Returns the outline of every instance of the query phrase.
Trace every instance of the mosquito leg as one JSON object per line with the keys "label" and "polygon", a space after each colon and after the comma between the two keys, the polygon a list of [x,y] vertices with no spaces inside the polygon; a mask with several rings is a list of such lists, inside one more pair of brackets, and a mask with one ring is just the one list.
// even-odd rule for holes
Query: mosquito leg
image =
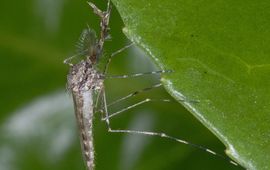
{"label": "mosquito leg", "polygon": [[[146,102],[153,101],[155,100],[147,99],[146,99],[138,103],[131,106],[109,115],[107,108],[106,95],[104,89],[103,91],[103,100],[105,115],[106,116],[105,119],[104,119],[107,125],[108,131],[114,133],[122,133],[137,134],[151,136],[158,136],[160,137],[169,139],[180,143],[194,147],[199,149],[203,151],[219,157],[223,159],[236,166],[240,166],[237,163],[226,157],[212,150],[202,146],[194,144],[185,140],[177,138],[170,136],[165,133],[159,132],[142,131],[132,130],[115,130],[110,127],[110,117],[114,116],[120,113],[137,106]],[[160,101],[169,101],[165,99],[163,100]]]}
{"label": "mosquito leg", "polygon": [[108,132],[116,133],[120,133],[137,134],[151,136],[156,136],[169,139],[180,143],[194,147],[199,149],[210,154],[215,155],[223,159],[236,166],[240,166],[237,163],[226,157],[212,150],[202,146],[194,144],[185,140],[177,138],[170,136],[165,133],[159,132],[142,131],[132,130],[115,130],[110,127],[110,117],[115,116],[115,115],[120,113],[137,106],[140,104],[150,101],[152,100],[150,99],[143,100],[143,101],[126,108],[121,110],[121,111],[113,113],[114,114],[109,115],[107,108],[106,102],[106,98],[105,91],[103,91],[103,100],[105,115],[106,116],[104,120],[105,120],[106,124],[107,124]]}
{"label": "mosquito leg", "polygon": [[144,92],[149,91],[156,88],[163,86],[161,85],[163,84],[159,83],[154,85],[150,87],[149,87],[139,90],[138,90],[127,95],[114,101],[111,103],[110,103],[107,105],[108,107],[115,104],[120,102],[129,98],[137,95]]}
{"label": "mosquito leg", "polygon": [[112,53],[109,57],[105,66],[104,70],[103,74],[104,72],[104,76],[106,74],[110,63],[112,59],[112,57],[113,57],[118,54],[127,49],[133,45],[135,44],[133,43],[131,43],[118,50]]}
{"label": "mosquito leg", "polygon": [[105,111],[105,117],[102,117],[101,121],[106,121],[107,124],[109,124],[109,120],[110,118],[119,114],[135,107],[143,104],[149,102],[159,101],[164,102],[171,102],[171,100],[167,99],[150,99],[148,98],[132,105],[122,109],[118,111],[111,114],[108,113],[108,107],[107,103],[106,98],[105,90],[103,90],[103,97],[102,95],[103,101],[103,109],[101,111],[103,114]]}
{"label": "mosquito leg", "polygon": [[[163,84],[159,83],[154,85],[150,87],[149,87],[139,90],[136,91],[129,94],[114,101],[108,104],[107,103],[107,108],[113,105],[129,98],[137,95],[144,92],[157,88],[163,86],[161,85]],[[104,105],[101,106],[103,107],[99,110],[96,111],[99,111],[104,112]]]}
{"label": "mosquito leg", "polygon": [[105,75],[105,78],[118,78],[122,79],[126,78],[137,77],[149,75],[155,74],[170,73],[174,71],[171,70],[158,70],[160,71],[155,71],[142,73],[138,73],[126,75]]}
{"label": "mosquito leg", "polygon": [[171,100],[169,99],[152,99],[148,98],[146,99],[145,99],[130,106],[124,108],[120,110],[110,114],[106,114],[106,117],[102,118],[103,121],[106,121],[112,117],[116,116],[117,115],[133,108],[143,104],[145,103],[157,101],[166,102],[171,102]]}
{"label": "mosquito leg", "polygon": [[[114,101],[106,105],[107,108],[115,104],[132,97],[144,92],[157,88],[163,86],[161,85],[163,84],[159,83],[157,84],[156,84],[150,87],[144,88],[145,89],[138,90],[129,94]],[[149,99],[146,99],[142,101],[131,106],[130,106],[131,108],[130,109],[138,105],[140,105],[144,103],[149,102],[149,101],[145,101]],[[169,102],[172,100],[166,99],[162,99],[156,100],[150,99],[150,101],[157,101]],[[179,102],[185,102],[198,103],[198,101],[186,100],[182,99],[184,100],[179,100]],[[96,110],[99,111],[104,112],[104,105],[100,110]],[[106,118],[107,117],[103,117],[102,120],[105,120]],[[110,115],[111,118],[114,115]],[[121,111],[117,111],[120,112],[124,112],[120,110]],[[127,109],[129,108],[124,108]],[[116,113],[112,113],[115,114],[116,114]],[[117,113],[118,114],[120,113]]]}
{"label": "mosquito leg", "polygon": [[120,133],[137,134],[151,136],[156,136],[169,139],[183,144],[191,146],[195,148],[197,148],[203,151],[219,157],[223,159],[228,161],[230,163],[236,166],[238,166],[240,165],[230,159],[220,154],[215,152],[212,150],[205,147],[203,147],[199,145],[194,144],[185,140],[173,137],[161,132],[162,133],[156,132],[145,131],[129,130],[114,130],[110,128],[109,127],[108,131],[114,133]]}
{"label": "mosquito leg", "polygon": [[99,90],[99,92],[97,94],[96,100],[94,106],[94,113],[100,111],[102,108],[99,107],[103,105],[99,105],[101,104],[99,103],[104,101],[100,101],[100,100],[102,96],[101,95],[104,89],[103,89]]}
{"label": "mosquito leg", "polygon": [[[103,101],[103,105],[104,109],[103,110],[105,113],[105,117],[108,117],[109,116],[107,107],[106,94],[104,88],[102,93],[103,97],[102,95]],[[105,121],[107,125],[108,131],[112,130],[111,129],[110,125],[110,121],[111,120],[107,119]]]}

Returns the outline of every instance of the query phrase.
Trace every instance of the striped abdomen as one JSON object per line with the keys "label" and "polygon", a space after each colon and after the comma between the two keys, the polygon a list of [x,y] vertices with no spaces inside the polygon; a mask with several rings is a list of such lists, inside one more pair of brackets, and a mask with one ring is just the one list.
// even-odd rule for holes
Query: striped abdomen
{"label": "striped abdomen", "polygon": [[75,110],[75,113],[79,130],[80,136],[80,140],[84,158],[86,163],[87,169],[89,170],[93,170],[95,165],[94,164],[94,156],[93,135],[93,130],[92,132],[93,126],[93,111],[94,107],[93,102],[93,91],[94,90],[90,89],[86,91],[72,92]]}

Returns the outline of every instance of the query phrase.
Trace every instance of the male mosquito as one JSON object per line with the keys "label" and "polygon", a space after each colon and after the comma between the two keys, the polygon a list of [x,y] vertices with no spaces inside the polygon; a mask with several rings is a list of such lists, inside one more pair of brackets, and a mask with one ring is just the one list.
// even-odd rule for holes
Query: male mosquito
{"label": "male mosquito", "polygon": [[[109,23],[112,6],[110,0],[107,1],[107,9],[104,11],[101,10],[92,3],[88,2],[89,6],[92,8],[94,13],[101,18],[100,25],[101,29],[99,38],[97,38],[95,31],[89,27],[82,32],[78,45],[78,54],[70,57],[63,61],[71,67],[67,79],[67,88],[72,93],[74,104],[75,113],[80,134],[81,147],[86,164],[87,170],[93,170],[95,166],[94,157],[93,134],[93,119],[94,113],[99,111],[104,113],[106,115],[101,119],[106,122],[107,126],[109,132],[138,134],[163,137],[188,145],[198,148],[212,154],[228,160],[231,163],[238,166],[238,164],[223,156],[209,149],[203,147],[168,135],[164,133],[130,130],[113,130],[110,126],[110,118],[121,113],[144,103],[150,102],[155,100],[149,98],[113,113],[108,113],[107,107],[114,104],[136,95],[139,93],[163,86],[160,83],[148,88],[143,89],[136,91],[109,104],[107,104],[104,82],[105,78],[124,78],[135,77],[152,74],[160,74],[172,71],[157,71],[127,75],[117,76],[108,76],[107,73],[108,67],[113,57],[119,53],[133,45],[133,44],[128,45],[121,49],[111,54],[108,58],[103,70],[98,69],[99,58],[103,57],[103,48],[105,41],[110,38],[109,31]],[[74,65],[71,60],[79,56],[85,57],[84,59]],[[170,100],[164,99],[160,100],[161,101],[167,102]],[[101,109],[97,109],[99,105],[101,105]]]}

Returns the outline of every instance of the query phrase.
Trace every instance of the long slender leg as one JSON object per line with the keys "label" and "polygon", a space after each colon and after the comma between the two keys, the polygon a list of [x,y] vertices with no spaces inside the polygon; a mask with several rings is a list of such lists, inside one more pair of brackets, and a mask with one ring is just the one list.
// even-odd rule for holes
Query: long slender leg
{"label": "long slender leg", "polygon": [[163,102],[171,102],[171,100],[169,99],[152,99],[149,98],[145,99],[130,106],[124,108],[116,112],[112,113],[108,115],[107,114],[105,118],[102,118],[102,120],[106,120],[117,115],[133,108],[143,104],[145,103],[152,102],[160,101]]}
{"label": "long slender leg", "polygon": [[[149,87],[139,90],[136,91],[129,94],[114,101],[108,104],[107,103],[107,108],[115,104],[127,99],[137,95],[144,92],[149,91],[156,88],[163,86],[161,85],[163,84],[159,83],[154,85],[150,87]],[[100,112],[98,111],[104,112],[104,104],[103,106],[102,104],[103,108],[102,106],[99,110],[96,110],[96,112]],[[105,119],[104,117],[103,119]],[[97,104],[96,105],[97,107]]]}
{"label": "long slender leg", "polygon": [[110,118],[119,114],[123,112],[128,110],[145,103],[149,102],[160,101],[165,102],[169,102],[172,100],[166,99],[150,99],[148,98],[132,105],[122,109],[118,111],[111,114],[108,113],[108,107],[106,99],[106,94],[104,88],[102,92],[103,94],[103,107],[102,111],[106,112],[105,113],[105,117],[102,118],[102,120],[109,124],[109,120]]}
{"label": "long slender leg", "polygon": [[154,85],[150,87],[149,87],[139,90],[138,90],[127,95],[114,101],[111,103],[110,103],[107,105],[108,107],[124,100],[125,100],[129,98],[137,95],[144,92],[149,91],[156,88],[163,86],[161,85],[163,84],[159,83]]}
{"label": "long slender leg", "polygon": [[111,64],[112,57],[113,57],[118,54],[127,49],[133,45],[135,44],[133,43],[131,43],[118,50],[112,53],[109,57],[105,66],[103,74],[105,75],[107,73],[110,62]]}
{"label": "long slender leg", "polygon": [[169,139],[180,143],[194,147],[199,149],[203,151],[219,157],[223,159],[236,166],[240,166],[237,163],[226,157],[220,154],[215,152],[212,150],[202,146],[194,144],[185,140],[170,136],[165,133],[161,132],[142,131],[132,130],[123,130],[121,129],[115,130],[110,127],[110,117],[107,109],[106,102],[106,97],[105,92],[104,90],[103,95],[105,116],[106,116],[105,122],[106,122],[108,128],[108,132],[117,133],[122,133],[137,134],[151,136],[158,136],[160,137]]}
{"label": "long slender leg", "polygon": [[[106,105],[107,108],[115,104],[132,97],[144,92],[157,88],[162,86],[161,82],[150,87],[145,88],[140,90],[138,90],[129,94],[114,101]],[[171,100],[169,99],[160,99],[156,100],[150,99],[146,99],[142,101],[125,108],[117,112],[111,114],[109,117],[116,116],[114,115],[120,114],[120,113],[135,107],[144,103],[156,101],[171,102]],[[178,101],[182,102],[186,101],[196,103],[199,101],[192,101],[186,100],[182,99],[184,100],[180,100]],[[104,105],[100,110],[96,110],[99,111],[104,111]],[[105,117],[101,120],[105,120],[107,118]]]}
{"label": "long slender leg", "polygon": [[[148,102],[154,102],[158,101],[165,102],[170,102],[173,100],[167,99],[151,99],[147,98],[147,99],[141,101],[125,108],[111,114],[110,114],[108,118],[107,117],[103,117],[102,120],[104,120],[110,118],[119,114],[123,112],[133,108],[137,106],[141,105]],[[107,105],[107,108],[113,105],[114,104],[115,104],[128,98],[131,97],[132,93],[131,94],[117,100]],[[184,100],[179,100],[177,101],[183,102],[187,101],[187,100],[182,99]],[[193,103],[198,103],[198,101],[188,101]],[[104,107],[103,109],[98,110],[100,111],[103,111]]]}
{"label": "long slender leg", "polygon": [[[105,117],[108,117],[109,116],[107,108],[107,104],[106,97],[105,89],[104,88],[102,94],[103,92],[102,96],[103,100],[103,105],[104,109],[103,109],[105,113]],[[110,121],[111,120],[107,119],[105,121],[107,125],[108,131],[112,130],[111,129],[110,125]]]}
{"label": "long slender leg", "polygon": [[199,145],[194,144],[185,140],[173,137],[161,132],[162,133],[158,132],[143,131],[131,130],[114,130],[110,128],[108,131],[114,133],[122,133],[137,134],[151,136],[156,136],[169,139],[180,143],[194,147],[203,151],[219,157],[223,159],[228,161],[230,163],[236,166],[240,166],[237,163],[226,157],[220,154],[215,152],[212,150],[205,147],[203,147]]}
{"label": "long slender leg", "polygon": [[102,101],[99,100],[103,97],[101,96],[104,89],[102,89],[98,92],[94,106],[94,113],[99,111],[99,110],[102,108],[98,107],[103,105],[99,103],[104,101],[100,100]]}
{"label": "long slender leg", "polygon": [[118,78],[122,79],[127,78],[136,77],[150,75],[155,74],[170,73],[174,71],[171,70],[158,70],[160,71],[155,71],[142,73],[138,73],[126,75],[105,75],[105,78]]}

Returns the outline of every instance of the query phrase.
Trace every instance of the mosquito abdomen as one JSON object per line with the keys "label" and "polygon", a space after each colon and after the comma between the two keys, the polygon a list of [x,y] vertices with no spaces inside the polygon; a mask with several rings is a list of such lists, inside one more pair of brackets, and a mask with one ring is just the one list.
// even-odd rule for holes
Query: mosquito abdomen
{"label": "mosquito abdomen", "polygon": [[92,90],[90,89],[86,91],[72,92],[75,110],[75,113],[77,120],[78,127],[79,129],[81,146],[83,151],[83,156],[85,160],[86,164],[88,170],[93,170],[95,165],[94,162],[94,156],[93,135],[93,131],[92,133],[93,125],[93,94]]}

